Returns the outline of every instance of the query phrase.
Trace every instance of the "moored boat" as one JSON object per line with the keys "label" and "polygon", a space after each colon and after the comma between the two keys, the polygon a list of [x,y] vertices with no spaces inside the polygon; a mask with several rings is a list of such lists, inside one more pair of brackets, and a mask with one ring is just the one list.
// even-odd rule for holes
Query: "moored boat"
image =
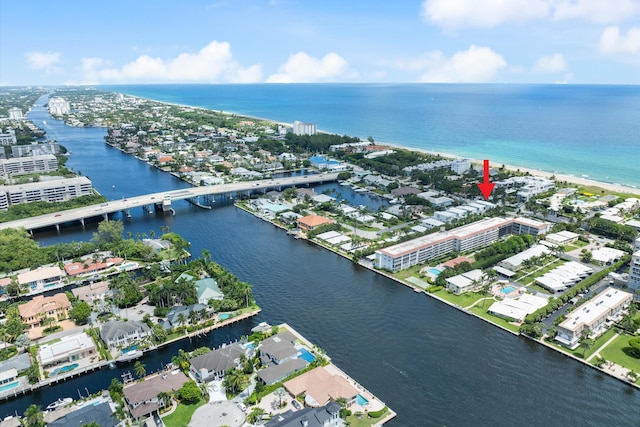
{"label": "moored boat", "polygon": [[125,363],[138,359],[138,358],[142,357],[143,353],[141,350],[135,350],[123,354],[114,361],[117,363]]}
{"label": "moored boat", "polygon": [[53,402],[48,405],[47,404],[46,410],[52,411],[72,403],[74,399],[67,397],[65,398],[60,398]]}

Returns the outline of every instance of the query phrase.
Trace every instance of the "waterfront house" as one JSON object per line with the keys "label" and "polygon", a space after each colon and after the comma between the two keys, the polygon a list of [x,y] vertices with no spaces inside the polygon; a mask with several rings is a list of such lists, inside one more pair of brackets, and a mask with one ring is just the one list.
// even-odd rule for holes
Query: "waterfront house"
{"label": "waterfront house", "polygon": [[304,369],[308,366],[308,362],[301,358],[297,358],[293,359],[290,359],[278,365],[273,364],[257,372],[257,378],[266,385],[274,384],[285,379],[291,375]]}
{"label": "waterfront house", "polygon": [[112,407],[109,401],[96,401],[92,404],[87,403],[86,405],[73,407],[78,409],[68,412],[61,417],[53,421],[47,423],[47,427],[80,427],[87,424],[89,420],[102,427],[115,427],[121,423],[116,416]]}
{"label": "waterfront house", "polygon": [[39,347],[38,357],[41,367],[45,368],[65,362],[73,362],[88,357],[97,353],[96,347],[94,342],[85,332],[62,337],[59,341],[52,344],[45,344]]}
{"label": "waterfront house", "polygon": [[67,275],[72,277],[90,273],[96,273],[104,271],[121,264],[124,262],[124,258],[116,257],[111,257],[107,258],[99,259],[94,260],[90,258],[83,260],[83,262],[74,262],[65,264],[64,268]]}
{"label": "waterfront house", "polygon": [[175,370],[146,377],[143,381],[130,384],[124,385],[123,390],[124,397],[128,408],[133,418],[138,419],[145,417],[158,411],[164,407],[164,401],[158,397],[160,393],[167,393],[179,390],[189,379],[188,377],[179,370]]}
{"label": "waterfront house", "polygon": [[297,411],[289,410],[283,413],[274,415],[265,425],[265,427],[288,427],[293,426],[316,427],[340,427],[344,425],[344,421],[340,417],[340,405],[335,402],[331,402],[326,405],[315,408],[307,408]]}
{"label": "waterfront house", "polygon": [[302,231],[307,232],[311,231],[323,225],[328,224],[333,224],[333,220],[323,216],[315,215],[308,215],[297,220],[298,226]]}
{"label": "waterfront house", "polygon": [[334,370],[329,366],[323,366],[314,369],[288,381],[283,384],[284,387],[293,397],[304,396],[305,405],[312,407],[317,407],[326,405],[339,399],[346,399],[347,408],[356,402],[358,391],[345,377],[338,372],[331,372]]}
{"label": "waterfront house", "polygon": [[198,301],[200,304],[207,305],[210,300],[222,300],[224,297],[223,293],[220,290],[215,279],[208,277],[196,281],[194,285],[195,285],[197,292]]}
{"label": "waterfront house", "polygon": [[32,290],[42,290],[62,283],[62,280],[65,274],[58,266],[44,266],[37,269],[22,273],[17,276],[19,285],[22,287],[28,287]]}
{"label": "waterfront house", "polygon": [[234,343],[229,345],[225,345],[202,355],[190,359],[190,370],[191,376],[200,382],[202,382],[222,379],[228,369],[235,368],[239,365],[241,355],[246,354],[244,349],[239,343]]}
{"label": "waterfront house", "polygon": [[[20,378],[19,374],[27,369],[31,366],[31,361],[28,353],[20,353],[4,361],[0,361],[0,392],[17,387],[20,382]],[[28,380],[24,379],[25,383]]]}
{"label": "waterfront house", "polygon": [[[205,320],[211,318],[215,311],[206,304],[197,303],[187,306],[174,306],[166,315],[167,320],[163,323],[163,327],[168,330],[181,326],[193,324],[192,319],[192,312],[198,314],[198,320]],[[183,315],[184,321],[180,322]],[[205,317],[201,317],[203,313]]]}
{"label": "waterfront house", "polygon": [[103,341],[109,348],[128,347],[138,342],[147,337],[151,334],[151,329],[146,323],[139,321],[128,321],[114,320],[103,324],[100,330],[100,336]]}
{"label": "waterfront house", "polygon": [[262,341],[259,348],[260,356],[263,365],[268,366],[273,363],[277,365],[281,364],[288,360],[294,359],[297,357],[298,351],[294,345],[296,338],[292,333],[286,331],[277,334]]}
{"label": "waterfront house", "polygon": [[67,318],[71,305],[65,293],[59,293],[49,297],[41,295],[36,296],[27,302],[18,306],[19,311],[22,322],[26,324],[30,328],[42,326],[44,319],[49,317],[57,319],[59,321]]}
{"label": "waterfront house", "polygon": [[73,295],[77,298],[90,304],[93,304],[94,301],[104,299],[107,295],[111,293],[109,286],[109,282],[105,281],[99,281],[101,282],[92,283],[88,285],[72,289],[71,291]]}

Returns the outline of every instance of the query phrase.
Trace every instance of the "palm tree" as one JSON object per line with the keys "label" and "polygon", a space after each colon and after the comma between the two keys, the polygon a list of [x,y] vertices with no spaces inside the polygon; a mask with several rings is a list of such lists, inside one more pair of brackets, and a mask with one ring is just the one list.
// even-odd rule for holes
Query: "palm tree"
{"label": "palm tree", "polygon": [[279,387],[279,388],[275,390],[274,394],[278,397],[279,401],[279,407],[282,407],[282,400],[286,393],[285,389],[283,387]]}
{"label": "palm tree", "polygon": [[157,397],[158,397],[158,400],[163,403],[162,404],[161,406],[166,407],[171,403],[171,395],[167,392],[160,392]]}
{"label": "palm tree", "polygon": [[202,258],[205,264],[211,259],[211,254],[209,250],[205,248],[205,249],[202,250],[201,255]]}
{"label": "palm tree", "polygon": [[222,384],[223,388],[230,394],[237,394],[240,390],[242,385],[243,377],[241,372],[231,367],[225,374]]}
{"label": "palm tree", "polygon": [[31,404],[24,412],[24,425],[31,427],[45,427],[44,416],[41,410],[39,406],[35,404]]}
{"label": "palm tree", "polygon": [[134,371],[136,375],[136,376],[140,377],[140,378],[145,376],[146,372],[146,368],[144,364],[142,362],[138,361],[137,360],[134,366]]}
{"label": "palm tree", "polygon": [[181,313],[179,313],[177,317],[178,325],[180,327],[186,323],[186,317],[182,311]]}

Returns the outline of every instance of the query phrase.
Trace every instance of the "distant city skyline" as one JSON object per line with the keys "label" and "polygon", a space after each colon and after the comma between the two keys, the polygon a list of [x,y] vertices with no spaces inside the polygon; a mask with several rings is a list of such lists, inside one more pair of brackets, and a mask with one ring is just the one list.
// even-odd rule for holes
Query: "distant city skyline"
{"label": "distant city skyline", "polygon": [[0,0],[0,86],[165,83],[308,83],[331,82],[360,83],[529,83],[640,84],[640,0],[415,0],[399,2],[373,1],[230,0],[140,1],[84,2],[73,0],[60,2]]}

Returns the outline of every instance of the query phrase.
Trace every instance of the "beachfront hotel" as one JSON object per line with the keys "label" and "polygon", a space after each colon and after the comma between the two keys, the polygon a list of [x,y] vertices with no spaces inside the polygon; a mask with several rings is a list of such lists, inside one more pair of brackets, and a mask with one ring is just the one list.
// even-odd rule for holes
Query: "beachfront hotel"
{"label": "beachfront hotel", "polygon": [[464,252],[488,245],[509,234],[527,234],[538,235],[547,233],[551,226],[550,224],[525,218],[496,218],[486,218],[476,222],[447,231],[443,231],[427,235],[375,251],[375,267],[395,272],[447,254],[454,251],[459,252]]}
{"label": "beachfront hotel", "polygon": [[566,319],[558,326],[558,333],[555,339],[560,343],[570,348],[575,348],[578,344],[584,333],[588,333],[590,338],[596,337],[605,331],[608,322],[613,322],[617,320],[629,306],[633,298],[633,294],[611,287],[603,291],[597,296],[568,314]]}

